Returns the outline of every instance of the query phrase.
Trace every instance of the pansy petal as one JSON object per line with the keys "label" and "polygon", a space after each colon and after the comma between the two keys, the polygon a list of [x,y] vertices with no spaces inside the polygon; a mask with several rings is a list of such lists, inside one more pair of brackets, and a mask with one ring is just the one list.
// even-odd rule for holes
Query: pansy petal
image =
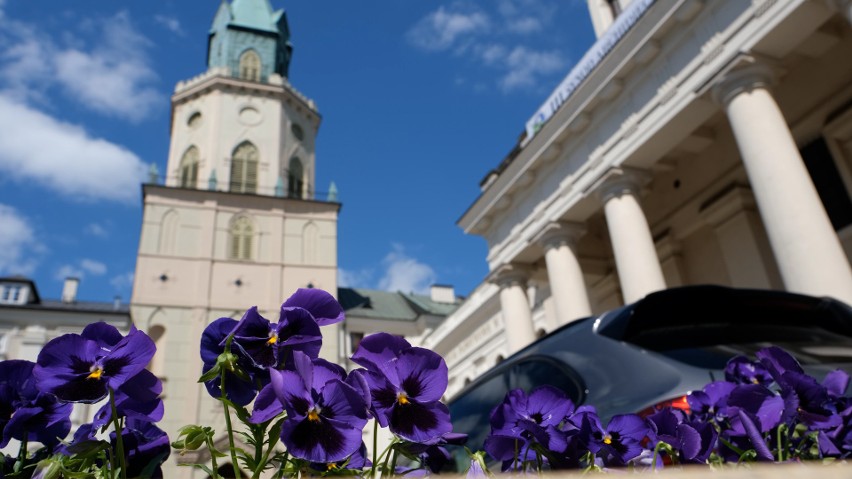
{"label": "pansy petal", "polygon": [[218,357],[224,350],[224,340],[236,326],[238,322],[232,318],[222,317],[209,324],[205,329],[202,335],[200,348],[202,361],[206,364],[211,364],[215,363]]}
{"label": "pansy petal", "polygon": [[368,369],[377,370],[379,366],[397,357],[404,350],[411,348],[410,343],[400,336],[396,336],[382,332],[369,335],[363,338],[360,342],[358,348],[352,356],[352,361]]}
{"label": "pansy petal", "polygon": [[106,396],[107,392],[106,382],[99,379],[87,379],[98,359],[99,347],[94,341],[87,340],[76,334],[66,334],[50,341],[44,346],[39,354],[37,363],[33,370],[33,374],[36,379],[39,390],[52,394],[65,401],[78,402],[95,402]]}
{"label": "pansy petal", "polygon": [[259,424],[270,420],[283,412],[284,408],[282,403],[278,399],[271,383],[260,390],[255,400],[252,413],[249,422]]}
{"label": "pansy petal", "polygon": [[318,289],[313,289],[299,288],[291,297],[286,300],[282,306],[282,317],[286,308],[291,308],[296,307],[305,309],[312,315],[320,326],[330,325],[344,320],[344,311],[340,304],[332,295],[325,291]]}
{"label": "pansy petal", "polygon": [[303,378],[295,372],[287,370],[281,371],[269,369],[271,384],[277,398],[283,405],[289,417],[299,416],[303,417],[307,415],[309,409],[313,404],[310,391],[305,384]]}
{"label": "pansy petal", "polygon": [[124,337],[102,361],[103,367],[103,376],[107,378],[110,387],[117,389],[124,383],[144,369],[151,360],[156,351],[156,347],[152,339],[146,334],[139,330]]}
{"label": "pansy petal", "polygon": [[549,385],[545,385],[537,388],[530,392],[527,402],[527,409],[532,414],[539,414],[541,419],[538,423],[545,426],[551,425],[555,426],[561,423],[574,409],[574,404],[563,391],[555,387]]}
{"label": "pansy petal", "polygon": [[86,326],[83,330],[81,334],[83,338],[97,342],[100,347],[108,351],[120,342],[124,337],[115,326],[110,325],[102,321],[94,323],[92,323]]}
{"label": "pansy petal", "polygon": [[444,359],[436,353],[427,349],[414,347],[400,353],[397,363],[397,368],[402,389],[411,397],[421,402],[439,401],[446,391],[448,384],[448,370]]}
{"label": "pansy petal", "polygon": [[413,401],[404,405],[398,404],[393,408],[389,426],[391,431],[402,438],[414,442],[423,442],[451,431],[452,427],[448,408],[442,403],[436,402],[423,404]]}
{"label": "pansy petal", "polygon": [[340,461],[357,451],[362,441],[362,430],[342,422],[328,419],[322,419],[314,421],[309,419],[295,420],[291,418],[282,424],[281,438],[289,453],[295,457],[317,463],[327,463]]}
{"label": "pansy petal", "polygon": [[840,397],[845,395],[850,381],[850,376],[845,370],[838,369],[828,373],[821,384],[826,388],[829,395],[835,397]]}
{"label": "pansy petal", "polygon": [[313,371],[311,387],[316,390],[321,390],[325,384],[333,380],[343,381],[346,377],[345,369],[338,365],[321,358],[312,359]]}
{"label": "pansy petal", "polygon": [[334,379],[326,383],[322,389],[321,393],[322,401],[322,415],[328,417],[344,422],[358,428],[363,428],[368,419],[367,408],[360,393],[356,390],[338,379]]}

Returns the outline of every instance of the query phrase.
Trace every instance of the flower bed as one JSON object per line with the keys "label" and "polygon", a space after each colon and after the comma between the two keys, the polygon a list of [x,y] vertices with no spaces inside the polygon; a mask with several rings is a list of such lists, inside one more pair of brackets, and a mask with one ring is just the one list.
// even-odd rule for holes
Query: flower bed
{"label": "flower bed", "polygon": [[[245,471],[253,478],[311,475],[417,475],[440,472],[451,458],[444,446],[463,443],[466,437],[453,432],[448,408],[440,400],[447,388],[448,370],[441,356],[384,332],[365,337],[351,359],[361,367],[352,372],[318,357],[322,343],[321,327],[343,321],[344,310],[329,293],[313,289],[300,289],[282,305],[278,323],[269,322],[253,306],[239,321],[223,317],[208,325],[200,339],[203,368],[200,381],[224,409],[229,449],[220,452],[214,445],[215,430],[206,425],[183,426],[171,446],[180,453],[207,448],[211,464],[189,464],[219,478],[219,460],[226,457],[237,478]],[[758,352],[755,360],[737,356],[728,364],[725,381],[715,381],[688,396],[688,410],[667,407],[644,416],[633,414],[616,415],[604,426],[592,405],[575,406],[562,391],[547,385],[530,391],[512,390],[491,412],[491,432],[482,451],[470,452],[469,478],[490,475],[488,464],[496,460],[503,472],[612,469],[657,470],[671,465],[704,464],[719,467],[733,463],[822,461],[843,460],[852,453],[852,398],[845,395],[850,376],[841,370],[831,372],[821,382],[805,373],[794,357],[772,346]],[[145,368],[156,350],[151,338],[134,328],[126,337],[103,322],[87,326],[81,334],[66,334],[47,343],[35,363],[16,360],[0,362],[0,424],[3,447],[13,438],[21,441],[20,453],[2,462],[2,477],[162,477],[161,464],[170,456],[169,437],[154,424],[163,417],[162,383]],[[90,424],[82,425],[68,441],[72,403],[92,403],[106,400]],[[390,430],[392,441],[380,452],[376,440],[379,426]],[[373,447],[362,442],[363,430],[373,418]],[[234,434],[242,434],[246,448],[236,446]],[[29,445],[35,441],[42,445],[32,452]]]}

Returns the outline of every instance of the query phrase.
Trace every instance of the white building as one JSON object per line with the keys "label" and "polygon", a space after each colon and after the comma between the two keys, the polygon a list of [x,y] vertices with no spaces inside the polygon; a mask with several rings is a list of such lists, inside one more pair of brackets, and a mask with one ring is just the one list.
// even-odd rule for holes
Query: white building
{"label": "white building", "polygon": [[[256,305],[265,317],[276,322],[281,303],[299,287],[315,287],[335,292],[337,285],[337,216],[341,204],[316,197],[314,144],[321,120],[315,104],[289,84],[287,76],[291,52],[286,14],[272,10],[268,0],[238,0],[220,3],[208,39],[207,72],[178,84],[172,97],[172,128],[165,183],[143,185],[143,220],[130,310],[136,325],[156,339],[158,350],[151,368],[164,382],[165,417],[160,425],[173,437],[180,426],[191,424],[213,425],[221,437],[224,431],[222,405],[210,398],[202,385],[196,384],[202,368],[198,347],[203,329],[218,317],[240,318],[247,308]],[[324,327],[323,355],[337,361],[342,353],[338,346],[339,326]],[[168,477],[200,475],[190,468],[176,468],[175,461],[197,459],[172,457],[165,472]]]}
{"label": "white building", "polygon": [[483,179],[480,195],[457,222],[464,231],[487,240],[490,275],[442,325],[419,342],[446,356],[451,372],[450,394],[539,336],[573,320],[632,302],[653,291],[673,286],[705,283],[783,290],[834,297],[852,303],[852,87],[852,3],[848,0],[764,0],[742,1],[654,0],[588,0],[598,41],[527,123],[525,134],[512,153]]}

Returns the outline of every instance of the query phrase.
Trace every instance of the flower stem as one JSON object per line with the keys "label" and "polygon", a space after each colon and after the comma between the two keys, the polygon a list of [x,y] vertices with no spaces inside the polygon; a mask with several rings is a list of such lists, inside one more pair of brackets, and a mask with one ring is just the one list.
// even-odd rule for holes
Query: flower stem
{"label": "flower stem", "polygon": [[19,451],[18,459],[14,466],[14,472],[16,473],[20,472],[23,468],[26,462],[27,454],[28,442],[27,433],[21,440],[21,445]]}
{"label": "flower stem", "polygon": [[371,478],[374,479],[376,478],[377,456],[378,452],[377,449],[378,437],[377,439],[378,433],[378,421],[374,418],[373,443],[373,458],[371,472]]}
{"label": "flower stem", "polygon": [[208,436],[206,440],[207,446],[211,456],[212,474],[212,479],[219,479],[218,470],[217,457],[215,451],[215,447],[213,443],[212,438]]}
{"label": "flower stem", "polygon": [[241,477],[237,461],[230,413],[226,400],[226,371],[223,369],[221,373],[220,390],[225,415],[225,419],[229,442],[229,447],[234,476],[237,478]]}
{"label": "flower stem", "polygon": [[108,388],[109,392],[109,399],[111,410],[112,418],[116,435],[117,453],[120,470],[122,479],[127,479],[126,460],[124,448],[121,423],[117,413],[115,402],[114,392],[112,388]]}

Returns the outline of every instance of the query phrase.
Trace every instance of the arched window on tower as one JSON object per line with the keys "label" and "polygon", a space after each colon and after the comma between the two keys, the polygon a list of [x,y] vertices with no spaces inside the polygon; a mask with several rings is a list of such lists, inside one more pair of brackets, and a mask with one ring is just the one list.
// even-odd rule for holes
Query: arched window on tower
{"label": "arched window on tower", "polygon": [[194,146],[187,149],[182,158],[180,164],[180,186],[183,188],[196,188],[197,186],[199,159],[199,150]]}
{"label": "arched window on tower", "polygon": [[248,49],[240,56],[239,67],[239,77],[246,80],[259,82],[261,78],[261,61],[259,55],[254,50]]}
{"label": "arched window on tower", "polygon": [[241,215],[235,217],[230,224],[228,253],[229,259],[244,260],[248,260],[252,259],[252,253],[254,229],[252,220],[246,216]]}
{"label": "arched window on tower", "polygon": [[258,154],[257,148],[249,142],[244,142],[235,149],[232,156],[230,175],[230,191],[240,193],[256,193],[257,184]]}
{"label": "arched window on tower", "polygon": [[304,172],[302,163],[298,157],[294,157],[289,161],[288,176],[288,196],[292,198],[304,198]]}

